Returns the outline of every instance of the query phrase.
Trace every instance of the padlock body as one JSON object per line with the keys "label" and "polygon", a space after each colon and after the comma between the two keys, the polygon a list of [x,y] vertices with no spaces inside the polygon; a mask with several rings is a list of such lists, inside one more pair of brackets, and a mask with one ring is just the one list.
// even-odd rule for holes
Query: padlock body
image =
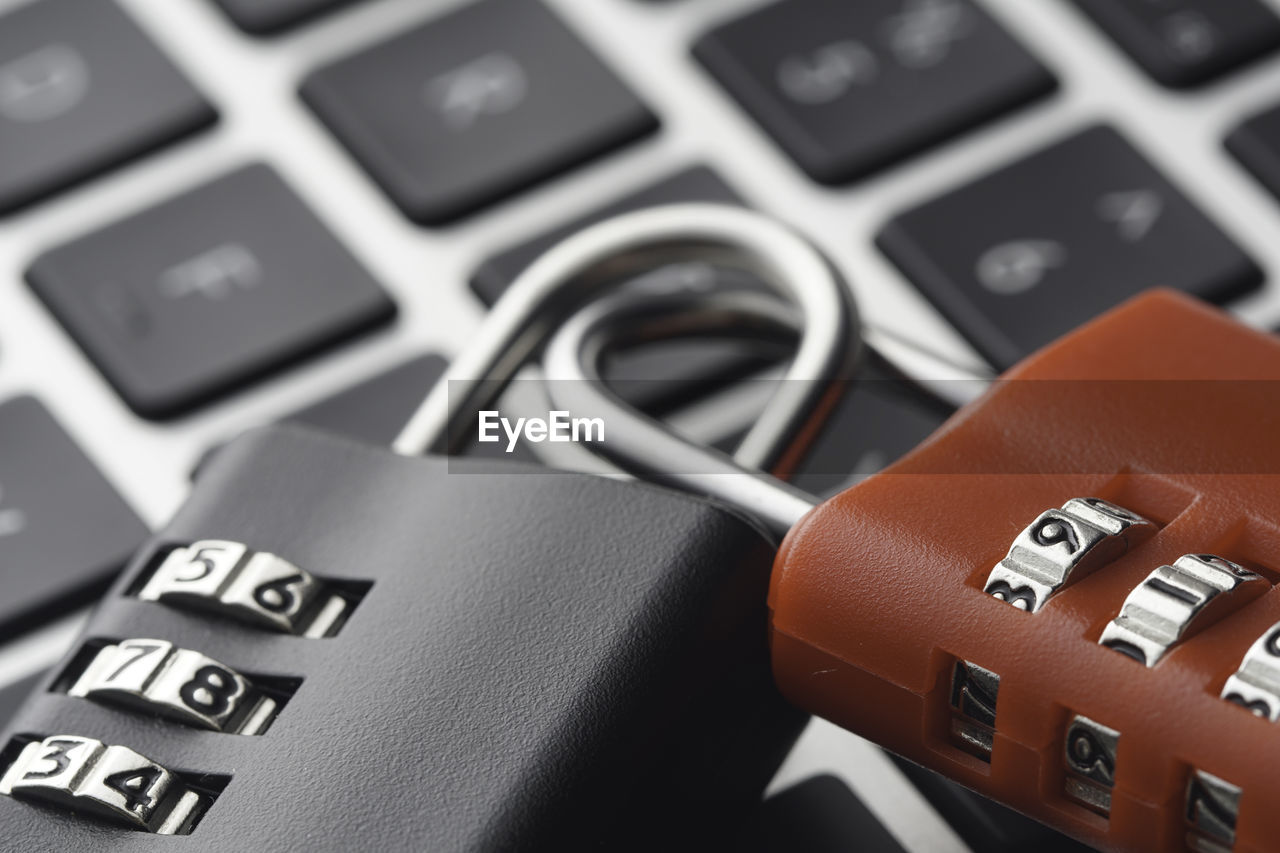
{"label": "padlock body", "polygon": [[[722,507],[652,487],[513,464],[484,462],[483,474],[465,460],[415,459],[293,428],[253,433],[222,450],[204,471],[184,508],[135,560],[90,619],[81,641],[154,638],[203,655],[258,684],[293,679],[294,691],[262,736],[206,731],[131,707],[67,695],[52,674],[16,716],[3,738],[75,734],[129,747],[165,768],[221,776],[226,784],[187,838],[172,839],[100,822],[95,817],[0,795],[0,833],[6,849],[77,851],[229,850],[416,851],[610,848],[683,832],[691,816],[725,825],[757,799],[806,718],[782,701],[770,677],[765,631],[765,596],[774,546],[752,523]],[[318,614],[334,589],[347,596],[348,612],[309,637],[312,609],[278,624],[260,613],[286,613],[304,598]],[[172,588],[223,572],[236,576],[198,608]],[[172,557],[160,582],[146,583]]]}
{"label": "padlock body", "polygon": [[[1280,762],[1280,725],[1223,692],[1247,654],[1280,620],[1280,343],[1184,297],[1155,291],[1125,305],[1028,359],[896,465],[814,509],[787,537],[775,564],[770,593],[772,656],[778,685],[793,702],[1103,850],[1280,850],[1280,796],[1274,783]],[[1118,518],[1092,517],[1112,534],[1071,513],[1068,500],[1096,497],[1151,521],[1141,536]],[[1192,555],[1219,555],[1225,562],[1197,561]]]}

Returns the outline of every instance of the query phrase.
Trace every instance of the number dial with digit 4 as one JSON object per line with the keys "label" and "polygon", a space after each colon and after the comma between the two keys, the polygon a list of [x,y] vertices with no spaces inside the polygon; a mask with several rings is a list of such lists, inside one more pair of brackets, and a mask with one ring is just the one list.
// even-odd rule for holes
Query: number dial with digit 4
{"label": "number dial with digit 4", "polygon": [[0,780],[0,793],[33,798],[106,817],[140,829],[161,834],[187,833],[202,802],[198,794],[188,789],[175,774],[127,747],[106,744],[87,737],[59,735],[28,744]]}
{"label": "number dial with digit 4", "polygon": [[101,649],[68,690],[69,695],[95,699],[149,711],[198,727],[250,735],[261,734],[279,709],[275,700],[262,694],[253,683],[232,669],[198,652],[179,648],[165,641],[149,639],[131,639]]}

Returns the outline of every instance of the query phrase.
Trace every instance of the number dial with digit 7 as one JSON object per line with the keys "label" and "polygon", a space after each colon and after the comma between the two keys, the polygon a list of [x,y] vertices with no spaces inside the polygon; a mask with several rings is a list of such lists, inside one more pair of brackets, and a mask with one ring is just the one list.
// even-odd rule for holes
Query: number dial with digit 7
{"label": "number dial with digit 7", "polygon": [[198,652],[177,648],[172,643],[151,639],[130,639],[101,649],[68,690],[69,695],[117,703],[170,717],[193,726],[250,735],[261,734],[277,711],[276,701],[261,694],[249,680],[230,668]]}

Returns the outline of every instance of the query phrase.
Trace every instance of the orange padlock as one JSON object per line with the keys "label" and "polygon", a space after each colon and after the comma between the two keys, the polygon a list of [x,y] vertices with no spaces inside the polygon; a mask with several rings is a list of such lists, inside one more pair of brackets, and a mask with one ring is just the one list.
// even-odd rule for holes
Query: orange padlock
{"label": "orange padlock", "polygon": [[1103,850],[1275,851],[1280,848],[1280,809],[1275,784],[1280,748],[1280,455],[1280,342],[1182,295],[1154,291],[1135,299],[1029,358],[897,464],[813,509],[787,536],[775,563],[769,600],[774,673],[783,693],[796,704]]}

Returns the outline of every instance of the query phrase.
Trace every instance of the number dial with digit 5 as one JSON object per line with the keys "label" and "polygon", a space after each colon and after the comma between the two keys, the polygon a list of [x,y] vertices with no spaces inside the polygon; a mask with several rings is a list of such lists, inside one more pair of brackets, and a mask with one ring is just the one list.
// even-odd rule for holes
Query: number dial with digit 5
{"label": "number dial with digit 5", "polygon": [[275,700],[262,694],[253,683],[232,669],[198,652],[175,647],[172,643],[151,639],[131,639],[101,649],[68,690],[69,695],[94,699],[154,712],[190,725],[221,731],[250,735],[261,734],[279,709]]}
{"label": "number dial with digit 5", "polygon": [[172,551],[137,594],[142,599],[213,611],[243,621],[284,632],[312,637],[327,636],[347,613],[347,602],[338,595],[325,595],[324,584],[307,572],[273,554],[251,551],[244,543],[222,540],[202,540]]}

